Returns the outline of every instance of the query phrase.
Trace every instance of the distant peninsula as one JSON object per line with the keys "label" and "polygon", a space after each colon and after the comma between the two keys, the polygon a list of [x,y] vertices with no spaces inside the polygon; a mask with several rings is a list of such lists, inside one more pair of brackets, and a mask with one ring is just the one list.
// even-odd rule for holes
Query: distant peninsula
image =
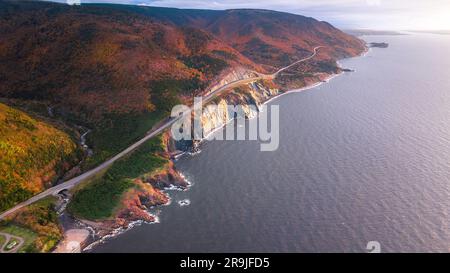
{"label": "distant peninsula", "polygon": [[365,36],[386,35],[408,35],[407,33],[396,31],[380,30],[360,29],[348,29],[343,31],[347,33],[356,36]]}
{"label": "distant peninsula", "polygon": [[368,44],[370,45],[368,46],[373,47],[382,48],[386,48],[390,45],[388,43],[382,42],[372,42]]}

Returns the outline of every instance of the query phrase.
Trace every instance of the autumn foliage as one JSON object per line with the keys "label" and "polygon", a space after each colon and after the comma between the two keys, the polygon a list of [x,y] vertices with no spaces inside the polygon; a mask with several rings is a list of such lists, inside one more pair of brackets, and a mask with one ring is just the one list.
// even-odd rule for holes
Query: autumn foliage
{"label": "autumn foliage", "polygon": [[[0,97],[28,102],[38,102],[52,107],[57,118],[71,125],[80,124],[93,130],[87,137],[87,143],[94,151],[93,156],[84,160],[82,168],[89,169],[116,154],[143,136],[156,124],[166,118],[174,104],[192,101],[192,96],[202,94],[233,70],[242,68],[267,73],[310,55],[315,46],[324,46],[314,60],[295,68],[302,75],[293,79],[286,75],[275,83],[307,82],[307,72],[335,72],[337,58],[353,56],[364,51],[364,45],[359,39],[344,33],[327,23],[303,16],[264,10],[190,10],[105,4],[85,4],[77,6],[41,1],[0,1]],[[59,170],[64,170],[77,147],[66,133],[0,103],[0,211],[41,191],[54,182]],[[112,210],[110,204],[106,204],[104,209],[96,216],[108,217]],[[90,208],[79,206],[79,211],[87,214],[94,212]],[[117,190],[118,197],[129,185],[122,179],[124,187]],[[85,200],[95,199],[97,195],[84,194]]]}
{"label": "autumn foliage", "polygon": [[19,202],[28,198],[50,186],[58,175],[58,171],[62,172],[70,166],[69,162],[73,161],[75,158],[76,145],[69,136],[64,132],[43,122],[39,121],[20,111],[12,108],[0,103],[0,212]]}

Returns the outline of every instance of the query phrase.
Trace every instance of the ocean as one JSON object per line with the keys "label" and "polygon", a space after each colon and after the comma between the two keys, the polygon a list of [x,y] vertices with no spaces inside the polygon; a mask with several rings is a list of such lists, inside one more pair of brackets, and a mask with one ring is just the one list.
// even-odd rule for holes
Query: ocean
{"label": "ocean", "polygon": [[450,35],[412,34],[399,36],[363,36],[367,42],[389,42],[389,48],[372,48],[365,56],[341,60],[340,65],[356,71],[343,74],[326,83],[299,93],[286,94],[269,102],[269,105],[280,105],[280,146],[275,152],[261,152],[259,141],[205,141],[201,146],[201,154],[182,156],[175,165],[193,185],[186,191],[169,191],[172,203],[156,210],[160,223],[139,225],[94,247],[92,252],[367,252],[368,243],[374,241],[379,244],[381,252],[450,252],[450,57],[447,51],[450,46]]}

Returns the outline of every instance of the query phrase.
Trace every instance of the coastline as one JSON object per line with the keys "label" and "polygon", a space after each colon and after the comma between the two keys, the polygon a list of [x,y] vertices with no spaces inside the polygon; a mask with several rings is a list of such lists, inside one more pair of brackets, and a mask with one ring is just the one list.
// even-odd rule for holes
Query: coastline
{"label": "coastline", "polygon": [[[365,45],[365,50],[358,55],[340,59],[336,61],[337,65],[341,72],[337,73],[329,74],[323,79],[306,86],[299,88],[289,90],[282,92],[280,92],[274,96],[270,97],[266,100],[262,101],[261,105],[265,105],[282,96],[293,93],[300,93],[320,86],[325,83],[329,83],[333,79],[345,73],[353,73],[357,71],[348,72],[344,71],[342,66],[339,61],[345,59],[357,58],[362,57],[366,57],[369,52],[370,52],[371,48]],[[228,119],[221,127],[215,128],[200,140],[199,143],[201,143],[205,140],[207,140],[210,136],[224,128],[232,119]],[[177,159],[188,152],[185,152],[177,155],[176,159]],[[194,153],[189,153],[190,155],[194,155],[201,152],[201,150]],[[249,119],[255,118],[254,116]]]}
{"label": "coastline", "polygon": [[326,83],[330,82],[333,78],[337,77],[347,72],[341,72],[336,74],[331,74],[322,81],[319,81],[310,85],[301,88],[295,89],[294,89],[279,93],[279,94],[274,96],[263,102],[263,104],[266,104],[285,95],[295,93],[299,93],[318,87],[325,83]]}
{"label": "coastline", "polygon": [[[353,72],[348,72],[342,71],[343,68],[337,60],[338,67],[342,70],[338,73],[329,74],[322,80],[312,83],[311,84],[300,88],[288,90],[283,92],[279,92],[277,95],[270,97],[266,100],[261,103],[261,105],[265,105],[285,95],[296,93],[300,93],[320,86],[325,83],[329,83],[333,79],[346,73],[355,73]],[[224,128],[229,122],[234,119],[230,119],[221,126],[216,128],[210,132],[199,141],[201,144],[204,140],[208,140],[210,136]],[[346,58],[345,59],[360,57],[365,57],[371,48],[367,48],[363,53],[357,56]],[[180,157],[187,153],[185,152],[177,155],[176,160]],[[189,153],[190,155],[194,155],[201,152],[201,151],[193,153]],[[256,115],[248,119],[254,119],[258,115]]]}
{"label": "coastline", "polygon": [[[340,63],[338,59],[336,62],[341,70],[339,73],[331,74],[330,74],[323,80],[301,88],[289,90],[278,94],[274,96],[263,102],[263,104],[266,104],[282,96],[292,93],[300,93],[320,86],[325,83],[328,83],[333,79],[346,73],[353,73],[357,71],[350,72],[342,71],[343,68]],[[365,51],[360,54],[361,55],[345,58],[343,59],[349,59],[353,58],[366,57],[367,55],[370,51],[370,47],[367,47]]]}
{"label": "coastline", "polygon": [[[294,93],[298,93],[312,89],[330,81],[334,78],[341,75],[342,74],[346,72],[341,72],[339,73],[330,75],[323,80],[316,82],[301,88],[289,90],[287,91],[281,92],[274,96],[270,97],[266,100],[261,103],[261,105],[265,105],[276,99],[288,94]],[[230,119],[225,122],[225,123],[211,131],[198,142],[200,144],[206,140],[215,133],[223,129],[227,124],[233,120],[234,119]],[[192,152],[185,152],[177,156],[176,160],[177,159],[187,153],[190,155],[194,155],[200,153],[201,151],[202,150],[196,152],[190,153]],[[257,114],[252,117],[251,117],[247,119],[252,119],[256,117],[258,114]]]}
{"label": "coastline", "polygon": [[[182,188],[174,184],[165,187],[160,191],[169,199],[166,203],[147,208],[146,212],[150,215],[153,220],[152,221],[140,220],[129,221],[126,226],[122,226],[109,230],[109,232],[102,234],[101,230],[84,222],[83,223],[89,231],[91,239],[89,243],[85,247],[81,249],[81,252],[90,251],[98,245],[108,241],[108,240],[126,232],[136,226],[139,226],[143,224],[155,224],[159,223],[159,219],[158,215],[152,214],[149,210],[156,208],[172,205],[172,200],[167,192],[172,190],[183,191],[187,191],[193,185],[180,171],[176,170],[174,171],[183,179],[187,186]],[[334,73],[326,75],[323,79],[313,82],[301,88],[288,90],[269,97],[265,100],[261,101],[261,105],[267,104],[285,95],[293,93],[300,93],[320,86],[325,83],[329,83],[333,79],[345,73],[355,73],[351,72],[342,71],[342,67],[339,61],[336,61],[340,71],[339,73]],[[208,139],[211,135],[221,130],[233,119],[229,119],[219,127],[214,129],[201,139],[198,143],[199,144]],[[201,152],[200,148],[197,152],[189,152],[187,151],[177,154],[176,157],[169,159],[174,163],[181,157],[187,154],[193,156],[196,154]],[[371,48],[366,48],[366,50],[360,54],[356,56],[345,58],[346,59],[361,57],[365,57],[369,52]],[[258,113],[255,115],[249,118],[250,119],[257,117]]]}
{"label": "coastline", "polygon": [[[186,186],[182,187],[175,184],[170,184],[159,191],[167,197],[167,202],[146,208],[145,212],[149,215],[152,220],[146,220],[142,219],[136,220],[130,220],[123,225],[118,227],[100,227],[101,221],[97,225],[90,221],[77,219],[74,220],[82,227],[80,228],[89,232],[89,238],[84,242],[78,242],[81,244],[85,244],[85,246],[81,248],[81,252],[88,252],[95,248],[96,246],[105,242],[128,231],[137,226],[145,224],[157,224],[161,222],[157,213],[151,212],[151,210],[161,208],[167,206],[172,205],[173,201],[169,193],[172,191],[186,191],[194,184],[186,178],[182,172],[176,171],[178,175],[182,178]],[[64,238],[59,244],[64,244]]]}

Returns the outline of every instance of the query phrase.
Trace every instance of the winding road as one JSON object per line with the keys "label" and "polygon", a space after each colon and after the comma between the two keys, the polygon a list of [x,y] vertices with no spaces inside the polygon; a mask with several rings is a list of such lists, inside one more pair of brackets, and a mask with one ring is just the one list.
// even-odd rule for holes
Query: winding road
{"label": "winding road", "polygon": [[271,75],[272,77],[273,78],[274,78],[280,73],[302,62],[304,62],[308,60],[314,58],[317,53],[318,49],[323,47],[325,46],[318,46],[313,49],[313,54],[307,57],[297,61],[287,66],[280,69]]}
{"label": "winding road", "polygon": [[[137,148],[151,138],[162,132],[184,116],[190,114],[192,110],[195,106],[192,106],[189,111],[186,111],[181,115],[175,118],[169,119],[158,127],[150,132],[140,140],[130,146],[118,154],[95,168],[67,181],[50,188],[44,191],[0,214],[0,220],[22,208],[48,196],[57,194],[63,190],[67,190],[72,188],[78,184],[108,168],[110,166],[116,161]],[[254,73],[259,76],[237,80],[226,84],[203,97],[203,103],[206,103],[220,93],[228,89],[236,87],[240,85],[256,81],[262,79],[272,79],[278,76],[279,73],[296,65],[299,63],[304,62],[312,58],[316,55],[319,48],[324,46],[318,46],[313,49],[313,53],[309,56],[280,69],[272,74],[264,74],[256,72]]]}
{"label": "winding road", "polygon": [[[12,235],[11,235],[7,233],[0,232],[0,236],[1,236],[5,237],[5,241],[3,245],[0,245],[0,253],[13,253],[17,252],[24,243],[24,239],[20,237]],[[8,250],[6,250],[7,245],[10,243],[11,239],[13,239],[17,241],[18,243],[12,249]]]}

